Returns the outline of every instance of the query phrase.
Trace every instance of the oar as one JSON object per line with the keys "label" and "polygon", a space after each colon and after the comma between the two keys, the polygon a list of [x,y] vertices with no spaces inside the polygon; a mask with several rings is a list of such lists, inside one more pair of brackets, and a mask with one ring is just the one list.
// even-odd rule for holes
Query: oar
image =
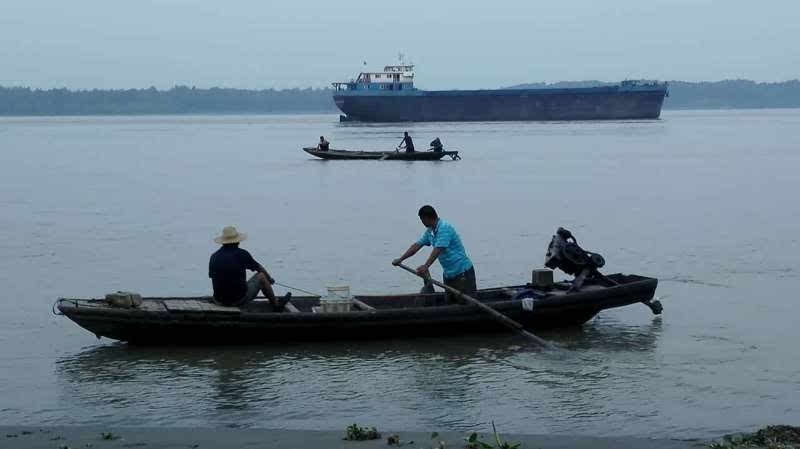
{"label": "oar", "polygon": [[536,344],[548,349],[553,349],[552,344],[528,331],[519,323],[490,307],[454,288],[440,282],[428,276],[421,275],[411,268],[401,263],[397,265],[401,268],[422,278],[450,292],[463,298],[473,305],[477,306],[483,311],[487,313],[494,319],[509,328],[517,332]]}

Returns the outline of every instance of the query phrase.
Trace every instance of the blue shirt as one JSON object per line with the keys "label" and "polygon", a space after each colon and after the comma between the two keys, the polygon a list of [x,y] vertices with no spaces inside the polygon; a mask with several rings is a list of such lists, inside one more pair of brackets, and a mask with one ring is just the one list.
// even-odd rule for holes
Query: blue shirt
{"label": "blue shirt", "polygon": [[438,258],[443,270],[444,279],[452,279],[473,267],[472,262],[467,256],[459,235],[450,224],[439,218],[434,230],[426,229],[421,238],[416,243],[425,246],[430,246],[443,249]]}

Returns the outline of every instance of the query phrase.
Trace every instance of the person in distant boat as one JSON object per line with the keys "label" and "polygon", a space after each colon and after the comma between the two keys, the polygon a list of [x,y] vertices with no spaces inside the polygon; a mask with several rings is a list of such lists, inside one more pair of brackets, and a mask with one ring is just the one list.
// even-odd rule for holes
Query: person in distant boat
{"label": "person in distant boat", "polygon": [[[418,241],[412,244],[402,256],[392,261],[392,265],[398,265],[415,254],[424,246],[433,246],[433,250],[424,264],[416,268],[418,274],[425,275],[433,263],[438,259],[442,267],[444,284],[454,288],[468,295],[474,294],[477,290],[474,266],[467,255],[460,237],[451,224],[439,218],[434,208],[428,204],[419,209],[418,215],[426,230]],[[448,297],[452,302],[455,298],[448,293]]]}
{"label": "person in distant boat", "polygon": [[441,140],[437,137],[432,141],[431,140],[430,145],[434,152],[443,152],[444,150],[443,144],[442,144]]}
{"label": "person in distant boat", "polygon": [[[259,291],[269,300],[275,311],[281,311],[292,296],[290,292],[278,301],[271,286],[275,281],[261,264],[255,261],[249,252],[239,247],[239,243],[247,238],[246,234],[238,232],[234,226],[226,226],[219,237],[214,238],[215,242],[223,246],[211,255],[209,263],[209,276],[212,281],[214,300],[221,305],[232,306],[241,306],[255,299]],[[256,272],[250,279],[246,281],[246,269]]]}
{"label": "person in distant boat", "polygon": [[328,151],[329,149],[329,142],[323,137],[325,136],[320,136],[320,140],[318,145],[318,149],[321,151]]}
{"label": "person in distant boat", "polygon": [[409,153],[411,152],[415,152],[413,141],[411,137],[407,131],[405,132],[404,133],[404,137],[399,146],[398,145],[398,149],[402,149],[405,148],[405,152]]}

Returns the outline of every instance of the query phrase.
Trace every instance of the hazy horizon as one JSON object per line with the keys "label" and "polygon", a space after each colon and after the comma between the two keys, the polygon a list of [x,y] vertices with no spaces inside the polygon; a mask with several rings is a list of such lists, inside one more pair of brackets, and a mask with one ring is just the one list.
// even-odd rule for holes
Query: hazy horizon
{"label": "hazy horizon", "polygon": [[[211,89],[226,89],[251,91],[272,90],[276,91],[297,89],[302,90],[308,89],[319,90],[330,88],[330,86],[311,86],[277,87],[266,86],[249,88],[245,87],[217,86],[200,86],[189,84],[178,84],[171,86],[130,86],[106,88],[89,87],[83,88],[69,88],[65,86],[59,86],[41,87],[26,85],[4,85],[0,84],[0,88],[7,89],[13,89],[17,88],[28,89],[35,91],[42,91],[66,89],[71,92],[90,92],[94,90],[113,91],[140,90],[147,90],[153,88],[160,92],[166,92],[174,89],[187,88],[194,88],[206,90]],[[799,78],[775,81],[759,81],[740,78],[736,79],[730,78],[731,79],[690,81],[680,80],[660,80],[671,84],[684,83],[695,85],[703,83],[715,84],[725,82],[752,82],[760,85],[765,84],[778,85],[800,81]],[[549,85],[568,84],[576,83],[592,83],[597,82],[604,83],[607,81],[595,80],[561,80],[546,83]],[[508,86],[497,86],[497,88],[519,88],[520,86],[535,85],[541,83],[534,81]]]}
{"label": "hazy horizon", "polygon": [[617,81],[631,77],[695,82],[734,79],[775,82],[797,79],[800,72],[800,51],[791,43],[800,41],[800,4],[786,0],[771,1],[769,9],[762,4],[741,1],[687,0],[619,1],[601,4],[585,0],[573,0],[544,4],[510,1],[476,4],[411,0],[400,5],[307,1],[273,4],[244,0],[225,5],[209,1],[167,0],[112,4],[96,0],[88,0],[66,7],[52,0],[34,0],[4,6],[0,21],[0,57],[4,62],[0,77],[0,86],[83,89],[170,88],[177,85],[255,89],[330,86],[330,82],[349,79],[363,69],[376,70],[396,61],[398,52],[417,65],[417,86],[424,89],[494,88],[526,83],[588,80]]}

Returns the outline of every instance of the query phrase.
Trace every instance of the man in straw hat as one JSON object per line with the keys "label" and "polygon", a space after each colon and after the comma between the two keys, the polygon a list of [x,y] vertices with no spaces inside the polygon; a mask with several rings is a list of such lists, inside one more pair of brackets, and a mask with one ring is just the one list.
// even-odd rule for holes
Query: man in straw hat
{"label": "man in straw hat", "polygon": [[[255,299],[259,291],[269,300],[275,311],[281,311],[290,298],[291,293],[287,293],[286,297],[277,300],[271,286],[275,281],[261,264],[255,261],[249,252],[239,247],[239,243],[247,238],[246,234],[238,232],[234,226],[226,226],[219,237],[214,238],[215,243],[222,244],[221,248],[211,255],[209,266],[209,276],[212,280],[215,301],[223,305],[232,306],[241,306]],[[257,272],[246,282],[246,269]]]}

